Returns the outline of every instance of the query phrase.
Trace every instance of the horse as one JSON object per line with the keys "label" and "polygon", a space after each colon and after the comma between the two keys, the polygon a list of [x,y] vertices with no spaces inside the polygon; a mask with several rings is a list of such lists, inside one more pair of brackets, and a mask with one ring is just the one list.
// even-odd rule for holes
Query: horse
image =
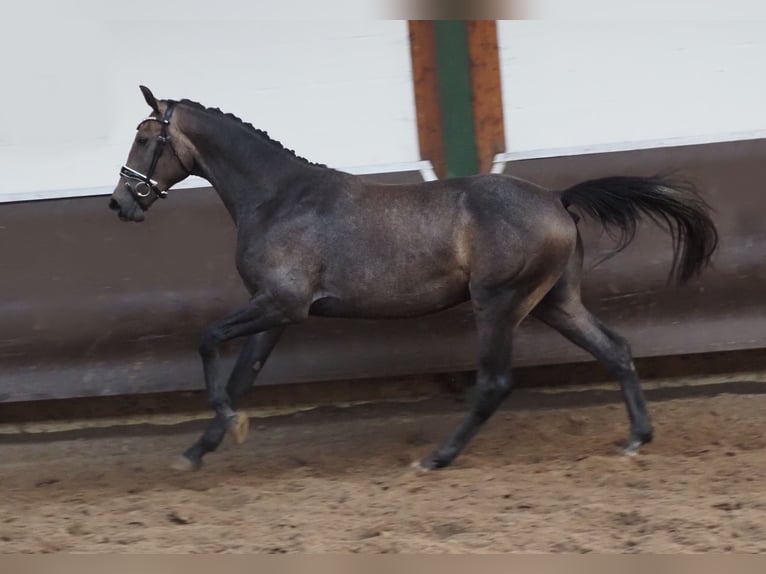
{"label": "horse", "polygon": [[[581,216],[591,218],[615,237],[615,254],[631,243],[642,220],[651,220],[671,234],[673,254],[669,280],[681,285],[701,273],[710,263],[719,241],[710,207],[692,183],[664,177],[613,176],[585,181],[563,190],[548,189],[508,175],[484,174],[411,184],[381,184],[304,159],[262,131],[231,114],[188,100],[158,100],[146,86],[139,86],[151,113],[140,123],[108,206],[124,221],[143,222],[148,209],[173,186],[191,174],[206,179],[217,192],[236,225],[236,268],[251,297],[242,307],[204,328],[199,346],[208,400],[216,414],[198,440],[180,455],[173,468],[196,471],[206,454],[217,449],[227,432],[241,445],[248,432],[248,417],[234,407],[253,383],[285,329],[312,316],[390,319],[425,316],[471,300],[477,331],[477,368],[474,397],[464,418],[437,448],[413,464],[426,472],[450,465],[512,390],[511,356],[515,329],[530,314],[593,355],[617,378],[628,416],[629,431],[623,452],[633,454],[653,439],[653,430],[629,344],[624,338],[601,323],[581,302],[584,248],[577,225]],[[231,373],[222,370],[220,347],[225,341],[246,337]]]}

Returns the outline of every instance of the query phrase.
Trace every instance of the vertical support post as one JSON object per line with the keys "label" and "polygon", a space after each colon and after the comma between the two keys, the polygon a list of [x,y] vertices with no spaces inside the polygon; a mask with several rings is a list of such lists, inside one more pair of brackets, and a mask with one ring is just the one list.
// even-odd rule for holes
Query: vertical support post
{"label": "vertical support post", "polygon": [[430,20],[409,20],[410,47],[419,145],[421,158],[431,162],[438,177],[443,178],[447,172],[445,159],[441,109],[439,93],[434,22]]}
{"label": "vertical support post", "polygon": [[470,61],[471,82],[473,98],[473,115],[479,173],[490,173],[495,155],[505,151],[505,139],[502,90],[496,20],[473,20],[467,22],[468,49]]}
{"label": "vertical support post", "polygon": [[471,175],[490,171],[494,156],[505,149],[504,131],[496,23],[492,21],[437,20],[433,21],[414,20],[409,22],[412,64],[420,150],[422,159],[430,160],[439,178]]}

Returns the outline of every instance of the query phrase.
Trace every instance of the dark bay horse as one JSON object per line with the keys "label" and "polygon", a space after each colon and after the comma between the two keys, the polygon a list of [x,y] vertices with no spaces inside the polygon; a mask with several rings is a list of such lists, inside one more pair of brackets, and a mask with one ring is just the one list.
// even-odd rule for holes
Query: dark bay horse
{"label": "dark bay horse", "polygon": [[[141,122],[109,205],[124,221],[142,221],[148,208],[174,184],[194,173],[212,183],[237,226],[236,267],[252,297],[240,309],[206,327],[199,344],[207,391],[216,415],[200,439],[185,452],[176,467],[198,469],[205,454],[216,449],[228,430],[240,444],[247,434],[248,418],[234,410],[234,404],[252,384],[286,326],[303,321],[310,315],[352,318],[399,318],[431,314],[471,299],[478,332],[477,394],[466,417],[436,450],[417,463],[425,470],[448,466],[512,390],[511,359],[514,330],[529,313],[535,316],[602,361],[619,381],[630,421],[626,452],[632,453],[652,439],[652,428],[627,341],[603,325],[583,305],[580,298],[583,252],[575,210],[617,233],[617,251],[633,239],[638,222],[646,216],[669,231],[674,242],[671,278],[683,283],[699,273],[710,261],[719,240],[707,206],[694,187],[661,178],[611,177],[583,182],[560,192],[504,175],[481,175],[410,185],[382,185],[302,159],[259,130],[231,115],[190,101],[157,100],[146,87],[140,88],[153,113]],[[219,348],[225,341],[247,336],[232,373],[222,371]]]}

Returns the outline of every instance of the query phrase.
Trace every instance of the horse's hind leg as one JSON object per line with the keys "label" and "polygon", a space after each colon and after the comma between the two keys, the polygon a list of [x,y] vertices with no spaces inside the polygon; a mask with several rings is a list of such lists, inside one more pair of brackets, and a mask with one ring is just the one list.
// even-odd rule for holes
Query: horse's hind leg
{"label": "horse's hind leg", "polygon": [[630,420],[630,435],[625,448],[626,453],[633,454],[644,444],[652,440],[653,430],[647,411],[638,375],[635,369],[630,348],[626,340],[600,323],[582,304],[580,296],[580,272],[582,263],[581,250],[570,263],[569,269],[531,314],[555,329],[571,341],[590,353],[603,364],[617,377]]}
{"label": "horse's hind leg", "polygon": [[522,295],[517,291],[509,291],[489,296],[485,294],[475,294],[472,289],[472,296],[476,317],[479,352],[477,378],[474,401],[467,416],[447,439],[432,453],[416,463],[421,469],[431,470],[448,466],[458,455],[509,394],[512,386],[511,364],[512,356],[512,340],[514,330],[546,290],[541,286],[539,290]]}
{"label": "horse's hind leg", "polygon": [[[284,329],[280,327],[253,335],[246,340],[235,364],[226,387],[233,408],[236,408],[236,403],[254,383]],[[201,437],[189,448],[185,451],[173,465],[176,470],[196,470],[201,466],[203,457],[208,453],[216,450],[223,440],[227,430],[226,422],[219,416],[215,416],[210,422]]]}

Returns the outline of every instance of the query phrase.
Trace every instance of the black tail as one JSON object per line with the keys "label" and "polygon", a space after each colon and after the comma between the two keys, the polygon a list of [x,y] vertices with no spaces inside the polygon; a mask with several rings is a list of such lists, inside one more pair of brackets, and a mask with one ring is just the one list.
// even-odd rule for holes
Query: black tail
{"label": "black tail", "polygon": [[614,254],[625,248],[635,237],[637,224],[642,218],[647,217],[668,231],[672,237],[674,257],[669,279],[683,283],[701,272],[708,264],[718,245],[718,234],[710,215],[710,208],[691,183],[673,181],[660,177],[609,177],[582,182],[562,192],[561,200],[567,208],[571,205],[599,221],[607,232],[615,232],[617,244]]}

